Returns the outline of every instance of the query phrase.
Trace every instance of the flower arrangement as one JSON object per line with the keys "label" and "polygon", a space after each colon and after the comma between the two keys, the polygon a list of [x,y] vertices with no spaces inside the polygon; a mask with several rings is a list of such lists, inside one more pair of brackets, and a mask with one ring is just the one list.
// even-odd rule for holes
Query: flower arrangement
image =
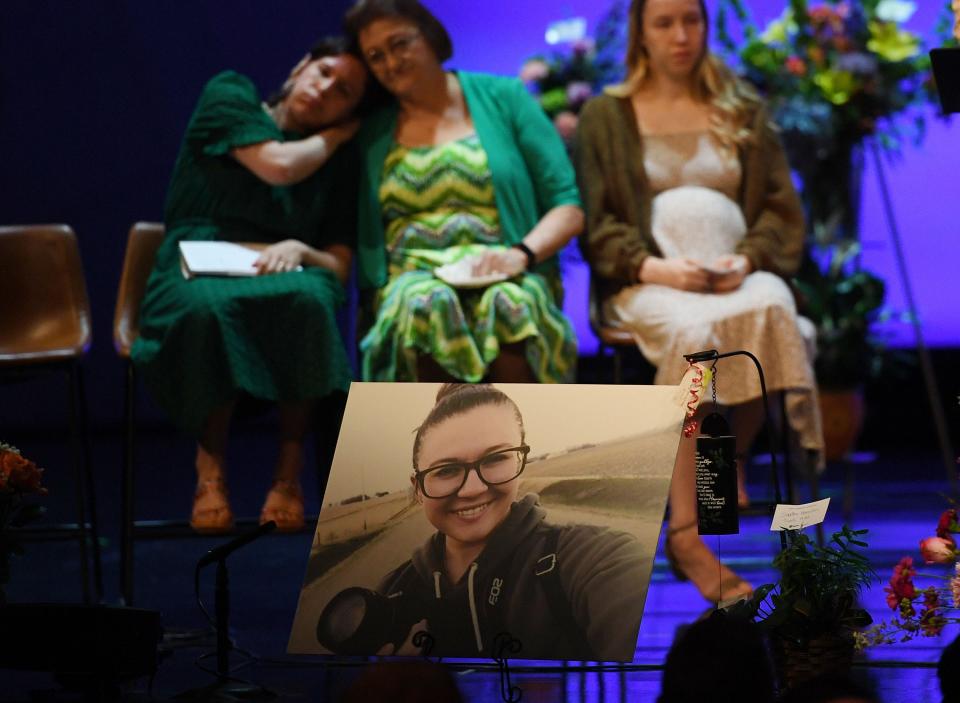
{"label": "flower arrangement", "polygon": [[[804,200],[812,227],[831,230],[819,233],[821,241],[856,236],[858,203],[850,202],[859,196],[859,172],[854,151],[868,137],[874,137],[882,148],[895,151],[903,142],[905,124],[909,124],[916,140],[922,138],[926,105],[936,99],[929,61],[922,38],[902,25],[915,13],[916,5],[906,0],[828,0],[812,6],[805,0],[791,0],[781,16],[761,30],[748,16],[743,0],[721,0],[718,16],[718,36],[721,44],[738,65],[742,74],[768,100],[775,121],[781,128],[792,167],[802,176]],[[743,28],[743,41],[736,43],[727,28],[727,18],[733,12]],[[945,39],[951,20],[945,13],[935,29]]]}
{"label": "flower arrangement", "polygon": [[[926,564],[947,566],[946,574],[918,574],[911,556],[904,556],[894,568],[892,575],[885,589],[887,605],[896,613],[892,620],[878,624],[858,635],[858,645],[862,647],[873,645],[907,641],[919,636],[931,637],[939,635],[948,623],[960,623],[960,617],[949,616],[948,612],[960,609],[960,555],[954,535],[960,532],[957,508],[951,508],[944,511],[939,518],[935,535],[924,539],[919,544],[920,554]],[[945,585],[918,588],[914,579],[920,575],[933,578]]]}
{"label": "flower arrangement", "polygon": [[41,484],[43,469],[38,468],[34,462],[23,457],[18,449],[10,445],[0,442],[0,606],[6,603],[4,587],[10,580],[10,559],[12,555],[21,555],[23,551],[21,541],[13,530],[23,526],[40,517],[44,511],[42,507],[24,501],[24,496],[29,494],[44,495],[48,492]]}
{"label": "flower arrangement", "polygon": [[591,97],[599,93],[605,85],[618,81],[623,73],[622,61],[628,2],[624,0],[615,0],[610,9],[599,22],[594,37],[584,37],[546,55],[535,56],[526,61],[521,69],[519,77],[535,95],[546,113],[550,117],[565,143],[570,144],[576,130],[580,108]]}

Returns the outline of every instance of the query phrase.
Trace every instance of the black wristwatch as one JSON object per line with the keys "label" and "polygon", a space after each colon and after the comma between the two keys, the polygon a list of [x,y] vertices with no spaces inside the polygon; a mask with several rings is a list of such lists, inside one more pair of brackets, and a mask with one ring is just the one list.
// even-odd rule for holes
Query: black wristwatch
{"label": "black wristwatch", "polygon": [[526,270],[528,271],[532,269],[537,263],[535,254],[527,245],[522,242],[517,243],[512,245],[512,247],[521,251],[526,256]]}

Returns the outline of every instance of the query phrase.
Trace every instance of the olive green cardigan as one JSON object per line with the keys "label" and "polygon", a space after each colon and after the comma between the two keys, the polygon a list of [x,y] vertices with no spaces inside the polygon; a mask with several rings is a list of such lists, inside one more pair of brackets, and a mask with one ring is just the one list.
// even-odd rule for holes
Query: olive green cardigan
{"label": "olive green cardigan", "polygon": [[[635,283],[641,263],[649,255],[661,255],[652,236],[650,223],[652,194],[644,168],[643,145],[630,99],[602,95],[584,105],[579,121],[575,152],[578,179],[587,217],[587,234],[580,237],[580,243],[595,275],[601,279],[603,294],[611,294],[623,286]],[[801,204],[793,185],[789,168],[781,143],[764,109],[758,109],[753,117],[753,139],[738,149],[742,172],[739,201],[748,229],[735,251],[747,256],[755,270],[766,270],[784,277],[792,275],[800,264],[804,242],[804,224]]]}

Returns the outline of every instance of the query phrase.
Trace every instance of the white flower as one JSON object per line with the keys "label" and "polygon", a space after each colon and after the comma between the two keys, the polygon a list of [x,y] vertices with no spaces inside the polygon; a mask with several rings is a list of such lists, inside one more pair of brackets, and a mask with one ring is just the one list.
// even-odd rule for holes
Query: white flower
{"label": "white flower", "polygon": [[881,0],[877,6],[875,11],[875,15],[878,19],[899,24],[907,21],[916,12],[916,4],[905,0]]}

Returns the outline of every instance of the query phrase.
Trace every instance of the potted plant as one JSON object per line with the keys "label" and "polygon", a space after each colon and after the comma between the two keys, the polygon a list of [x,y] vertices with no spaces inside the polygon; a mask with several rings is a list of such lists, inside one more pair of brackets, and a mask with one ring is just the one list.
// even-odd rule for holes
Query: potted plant
{"label": "potted plant", "polygon": [[871,332],[871,325],[880,319],[885,292],[884,281],[855,265],[861,246],[855,241],[845,240],[829,245],[815,246],[794,281],[802,314],[813,322],[817,331],[815,373],[818,383],[824,429],[825,451],[827,460],[840,460],[850,452],[862,428],[864,410],[862,388],[867,379],[878,374],[883,363],[882,344]]}
{"label": "potted plant", "polygon": [[787,688],[819,674],[844,672],[851,666],[855,645],[855,634],[872,623],[870,615],[857,603],[861,589],[877,578],[866,557],[860,550],[868,545],[861,538],[867,531],[845,527],[833,534],[828,544],[820,546],[800,531],[788,531],[787,546],[772,561],[781,575],[777,583],[760,586],[750,598],[727,609],[729,614],[754,619],[769,638],[782,687]]}

